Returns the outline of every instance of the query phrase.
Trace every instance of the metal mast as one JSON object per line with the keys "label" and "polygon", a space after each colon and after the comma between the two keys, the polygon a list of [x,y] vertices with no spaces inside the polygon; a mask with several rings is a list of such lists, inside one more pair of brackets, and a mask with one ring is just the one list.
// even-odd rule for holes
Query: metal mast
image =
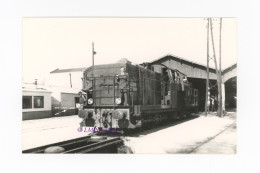
{"label": "metal mast", "polygon": [[[93,77],[92,83],[92,87],[94,99],[95,101],[96,97],[95,83],[94,72],[95,69],[94,64],[94,56],[96,53],[94,50],[94,42],[92,42],[92,79]],[[96,114],[96,107],[95,109],[96,103],[94,100],[94,108]]]}
{"label": "metal mast", "polygon": [[218,115],[221,117],[223,117],[223,110],[222,103],[223,105],[222,100],[222,79],[221,64],[221,45],[222,29],[222,18],[220,18],[220,29],[219,33],[220,31],[219,40],[219,102],[218,111]]}
{"label": "metal mast", "polygon": [[209,93],[209,18],[207,18],[207,72],[206,87],[206,91],[205,106],[205,116],[207,116],[208,110]]}
{"label": "metal mast", "polygon": [[[206,94],[205,111],[205,115],[207,115],[208,109],[208,102],[210,98],[210,94],[209,89],[212,88],[208,85],[210,84],[209,79],[209,60],[212,59],[213,59],[215,67],[217,79],[218,97],[218,107],[217,114],[219,117],[223,117],[222,102],[222,85],[221,66],[221,37],[222,21],[222,17],[220,20],[220,29],[219,48],[219,60],[220,58],[219,65],[219,71],[218,68],[217,61],[216,57],[214,41],[213,26],[212,22],[212,18],[208,18],[207,37],[207,77],[206,90]],[[210,27],[211,37],[211,41],[213,52],[213,56],[211,59],[209,56],[209,29]]]}
{"label": "metal mast", "polygon": [[92,77],[94,77],[94,57],[95,53],[94,48],[94,42],[92,42]]}
{"label": "metal mast", "polygon": [[[213,27],[212,20],[210,17],[211,33],[212,46],[213,50],[213,55],[215,67],[217,78],[218,94],[218,102],[219,104],[220,94],[220,87],[221,89],[220,85],[220,81],[219,83],[220,79],[219,72],[218,70],[216,57],[215,50],[214,42]],[[218,111],[218,116],[220,116],[219,113],[219,108]]]}

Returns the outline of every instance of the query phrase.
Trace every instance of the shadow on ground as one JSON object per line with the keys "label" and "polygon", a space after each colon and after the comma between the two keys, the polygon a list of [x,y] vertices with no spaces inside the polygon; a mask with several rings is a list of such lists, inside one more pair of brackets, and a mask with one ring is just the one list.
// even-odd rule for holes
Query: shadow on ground
{"label": "shadow on ground", "polygon": [[190,117],[173,121],[164,123],[162,124],[155,124],[151,125],[148,127],[144,128],[140,128],[131,130],[131,129],[127,131],[111,132],[104,133],[100,132],[101,133],[95,133],[95,135],[103,136],[104,135],[110,137],[121,137],[119,136],[126,137],[138,137],[159,131],[163,129],[177,125],[195,119],[199,117],[198,115],[192,115],[194,116]]}
{"label": "shadow on ground", "polygon": [[158,126],[154,125],[150,126],[146,128],[138,129],[139,130],[131,133],[129,133],[124,136],[133,137],[137,137],[150,134],[161,130],[166,128],[181,124],[182,123],[184,123],[191,120],[195,119],[199,117],[198,115],[194,115],[194,116],[178,120],[177,120],[170,122],[162,124],[156,125]]}

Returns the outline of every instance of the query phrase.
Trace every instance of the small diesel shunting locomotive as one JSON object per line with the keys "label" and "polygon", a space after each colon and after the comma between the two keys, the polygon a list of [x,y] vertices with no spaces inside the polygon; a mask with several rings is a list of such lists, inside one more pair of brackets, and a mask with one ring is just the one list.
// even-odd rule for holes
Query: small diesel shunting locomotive
{"label": "small diesel shunting locomotive", "polygon": [[86,126],[95,127],[103,129],[130,129],[157,124],[164,121],[169,121],[187,116],[192,112],[196,111],[198,104],[198,90],[193,88],[191,84],[187,81],[187,77],[179,71],[161,65],[159,72],[156,72],[140,65],[133,65],[129,61],[112,64],[98,65],[89,68],[84,71],[82,80],[83,82],[82,96],[84,101],[77,106],[79,110],[79,117],[84,120],[80,123],[81,127]]}

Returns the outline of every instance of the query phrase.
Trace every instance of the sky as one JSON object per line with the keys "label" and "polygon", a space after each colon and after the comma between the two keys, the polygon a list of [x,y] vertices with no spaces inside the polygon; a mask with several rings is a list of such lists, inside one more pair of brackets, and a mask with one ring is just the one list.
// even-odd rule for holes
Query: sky
{"label": "sky", "polygon": [[[23,82],[32,82],[37,79],[41,82],[48,80],[51,71],[57,69],[87,67],[92,65],[92,42],[94,42],[96,54],[95,57],[95,64],[101,64],[114,63],[122,58],[126,58],[134,63],[148,62],[162,57],[169,54],[174,55],[195,62],[206,65],[207,49],[207,20],[204,18],[23,18],[23,39],[22,43],[23,49]],[[221,55],[222,59],[222,69],[230,66],[237,62],[237,20],[234,18],[223,18],[222,27],[222,51]],[[213,32],[216,55],[218,62],[219,52],[219,19],[213,19]],[[213,57],[212,48],[210,44],[210,56]],[[213,60],[209,65],[213,67]]]}

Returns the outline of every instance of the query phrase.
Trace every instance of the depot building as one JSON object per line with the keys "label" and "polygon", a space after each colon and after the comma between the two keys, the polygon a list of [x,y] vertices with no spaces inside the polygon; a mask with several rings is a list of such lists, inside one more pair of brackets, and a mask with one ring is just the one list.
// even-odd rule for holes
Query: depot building
{"label": "depot building", "polygon": [[22,120],[30,120],[35,119],[48,118],[52,116],[51,103],[51,92],[44,89],[29,89],[23,88],[22,93]]}

